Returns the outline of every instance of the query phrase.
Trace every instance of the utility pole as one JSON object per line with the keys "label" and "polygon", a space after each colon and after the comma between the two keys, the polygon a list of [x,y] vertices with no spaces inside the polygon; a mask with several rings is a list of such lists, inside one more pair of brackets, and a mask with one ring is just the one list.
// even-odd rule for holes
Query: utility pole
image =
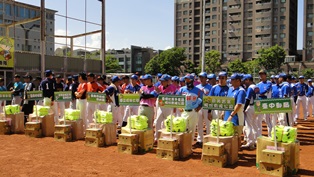
{"label": "utility pole", "polygon": [[40,17],[41,15],[40,21],[41,19],[41,26],[40,24],[41,30],[41,43],[40,47],[41,53],[41,77],[43,78],[46,76],[44,75],[45,69],[45,60],[46,46],[45,41],[46,43],[45,36],[46,36],[45,33],[46,22],[44,21],[46,21],[45,8],[45,0],[41,0],[41,7],[40,12],[41,10]]}
{"label": "utility pole", "polygon": [[202,61],[201,71],[204,72],[205,70],[205,21],[206,15],[205,17],[206,5],[206,0],[203,0],[203,7],[202,14],[203,12],[202,27],[202,47],[201,52],[202,50],[202,57],[201,55]]}

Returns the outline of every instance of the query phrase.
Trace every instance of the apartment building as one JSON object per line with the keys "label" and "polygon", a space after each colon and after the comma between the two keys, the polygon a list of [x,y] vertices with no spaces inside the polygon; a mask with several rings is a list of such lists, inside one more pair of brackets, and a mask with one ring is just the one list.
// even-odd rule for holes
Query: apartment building
{"label": "apartment building", "polygon": [[312,0],[304,0],[304,26],[303,31],[304,29],[303,36],[303,61],[314,61],[314,50],[313,46],[314,34],[313,36],[314,30],[314,25],[313,27],[314,21],[314,1]]}
{"label": "apartment building", "polygon": [[248,61],[258,57],[257,51],[262,48],[270,47],[277,44],[283,47],[288,55],[295,55],[297,50],[297,0],[246,0],[244,1],[234,0],[175,0],[175,46],[186,48],[187,58],[193,61],[198,65],[201,61],[202,50],[203,16],[205,12],[205,51],[216,50],[220,51],[222,55],[222,61],[226,63],[238,58],[244,61]]}

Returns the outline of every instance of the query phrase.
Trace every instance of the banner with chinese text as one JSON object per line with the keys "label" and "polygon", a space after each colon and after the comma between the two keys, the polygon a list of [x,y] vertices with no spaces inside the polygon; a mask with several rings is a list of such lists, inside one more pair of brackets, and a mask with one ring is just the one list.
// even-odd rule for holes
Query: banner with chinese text
{"label": "banner with chinese text", "polygon": [[216,110],[233,110],[235,105],[235,99],[232,97],[228,97],[210,96],[204,96],[203,99],[203,109]]}
{"label": "banner with chinese text", "polygon": [[28,91],[27,94],[27,98],[26,96],[27,100],[39,100],[43,99],[43,95],[42,91]]}
{"label": "banner with chinese text", "polygon": [[140,95],[138,94],[121,94],[117,95],[119,96],[119,105],[130,106],[139,106],[140,99]]}
{"label": "banner with chinese text", "polygon": [[167,95],[159,95],[158,100],[158,102],[159,106],[163,107],[174,108],[185,108],[186,102],[186,96]]}
{"label": "banner with chinese text", "polygon": [[97,103],[101,104],[105,104],[106,102],[106,94],[94,92],[87,92],[87,102]]}
{"label": "banner with chinese text", "polygon": [[255,114],[262,114],[279,113],[283,113],[292,112],[292,107],[291,100],[290,98],[287,98],[283,99],[269,99],[255,100],[254,102]]}
{"label": "banner with chinese text", "polygon": [[72,92],[70,91],[63,91],[61,92],[55,92],[54,94],[56,103],[57,102],[67,102],[72,100]]}
{"label": "banner with chinese text", "polygon": [[13,68],[14,64],[14,39],[13,39],[9,37],[4,36],[0,36],[0,67],[9,68]]}
{"label": "banner with chinese text", "polygon": [[0,100],[11,100],[12,98],[12,93],[9,91],[1,91],[0,94]]}

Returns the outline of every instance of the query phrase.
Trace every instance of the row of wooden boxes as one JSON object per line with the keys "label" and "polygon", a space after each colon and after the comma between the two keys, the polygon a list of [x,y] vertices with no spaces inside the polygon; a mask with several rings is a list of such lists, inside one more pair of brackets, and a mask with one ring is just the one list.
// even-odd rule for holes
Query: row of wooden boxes
{"label": "row of wooden boxes", "polygon": [[299,169],[300,161],[300,155],[299,157],[300,149],[300,144],[298,141],[291,143],[287,143],[277,142],[277,150],[274,143],[269,137],[259,137],[257,140],[256,161],[256,165],[260,172],[260,173],[270,175],[276,176],[295,175]]}
{"label": "row of wooden boxes", "polygon": [[17,134],[24,133],[24,113],[22,112],[14,114],[10,114],[4,115],[2,112],[0,115],[1,118],[0,123],[0,134],[4,135],[13,133]]}

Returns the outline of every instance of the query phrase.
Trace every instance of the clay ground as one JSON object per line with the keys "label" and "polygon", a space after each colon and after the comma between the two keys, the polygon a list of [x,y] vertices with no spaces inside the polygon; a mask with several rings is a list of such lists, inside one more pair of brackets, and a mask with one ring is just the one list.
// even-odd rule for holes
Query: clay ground
{"label": "clay ground", "polygon": [[[83,141],[70,142],[66,143],[56,141],[51,137],[37,139],[33,138],[29,138],[24,135],[0,135],[0,176],[81,176],[151,176],[229,176],[242,176],[246,177],[257,176],[268,176],[266,175],[261,175],[255,166],[255,151],[250,151],[244,150],[239,152],[239,162],[235,165],[224,168],[220,168],[204,165],[201,160],[201,149],[195,149],[190,158],[179,161],[170,161],[156,158],[156,154],[155,150],[143,155],[135,155],[119,154],[117,151],[117,146],[112,146],[101,148],[86,147]],[[298,138],[301,142],[300,158],[301,164],[298,176],[314,176],[314,118],[309,118],[308,122],[299,121],[298,128]],[[264,127],[264,133],[266,133],[266,127]]]}

